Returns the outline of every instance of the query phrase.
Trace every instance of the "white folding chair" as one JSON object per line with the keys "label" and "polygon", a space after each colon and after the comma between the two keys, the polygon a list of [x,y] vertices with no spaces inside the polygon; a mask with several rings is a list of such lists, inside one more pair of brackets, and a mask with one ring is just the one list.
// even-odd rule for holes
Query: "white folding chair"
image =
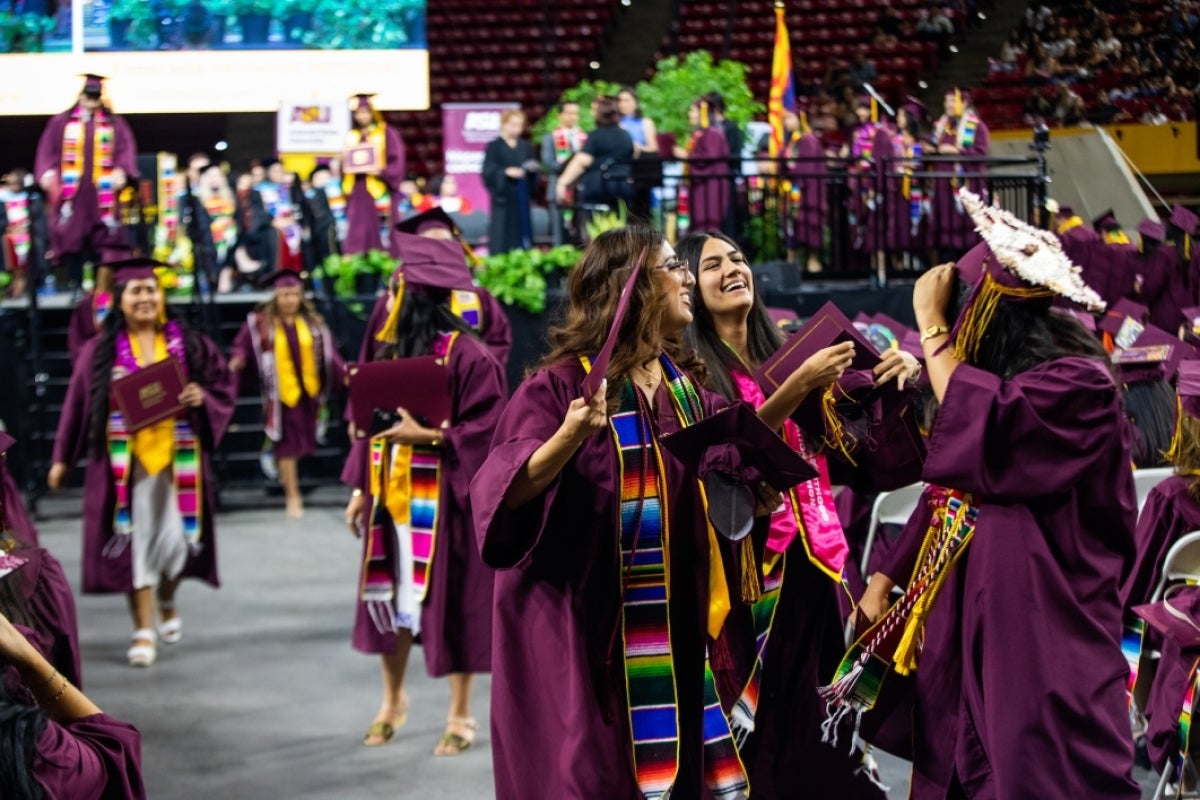
{"label": "white folding chair", "polygon": [[1174,474],[1173,468],[1169,467],[1139,469],[1133,470],[1137,499],[1137,508],[1140,513],[1151,490],[1160,483]]}
{"label": "white folding chair", "polygon": [[905,525],[912,514],[922,494],[925,484],[917,483],[891,491],[880,493],[874,502],[861,561],[861,573],[865,581],[869,578],[868,568],[870,556],[879,527],[885,524]]}
{"label": "white folding chair", "polygon": [[[1151,602],[1157,602],[1162,599],[1169,585],[1182,581],[1193,583],[1200,583],[1200,531],[1192,531],[1179,538],[1167,552],[1162,565],[1162,574],[1151,598]],[[1155,800],[1167,799],[1170,779],[1174,770],[1169,767],[1164,769],[1154,795]],[[1185,772],[1192,768],[1190,753],[1184,763]],[[1189,791],[1183,796],[1190,797],[1197,797],[1195,791]]]}

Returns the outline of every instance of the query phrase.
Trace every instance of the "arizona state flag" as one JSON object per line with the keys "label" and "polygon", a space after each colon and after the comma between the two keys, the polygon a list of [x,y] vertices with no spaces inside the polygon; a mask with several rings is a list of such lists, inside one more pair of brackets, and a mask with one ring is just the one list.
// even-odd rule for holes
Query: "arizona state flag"
{"label": "arizona state flag", "polygon": [[783,3],[778,1],[775,5],[776,27],[771,78],[768,102],[768,119],[771,129],[769,151],[770,157],[776,157],[782,151],[784,139],[783,115],[786,110],[794,111],[796,107],[795,89],[793,76],[792,59]]}

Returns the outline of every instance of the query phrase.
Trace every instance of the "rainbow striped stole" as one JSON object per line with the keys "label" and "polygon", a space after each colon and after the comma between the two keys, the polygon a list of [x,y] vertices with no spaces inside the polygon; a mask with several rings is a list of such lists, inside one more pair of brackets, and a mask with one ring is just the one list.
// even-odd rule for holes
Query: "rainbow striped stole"
{"label": "rainbow striped stole", "polygon": [[382,439],[373,439],[370,444],[370,465],[372,505],[372,512],[367,534],[366,552],[360,596],[362,600],[368,602],[377,601],[390,602],[394,597],[396,578],[394,568],[388,557],[385,542],[385,525],[389,513],[385,505],[385,486],[389,483],[390,467],[384,460],[388,454],[388,447]]}
{"label": "rainbow striped stole", "polygon": [[1178,783],[1182,784],[1183,769],[1188,753],[1191,722],[1194,701],[1200,676],[1197,671],[1200,666],[1200,659],[1194,660],[1189,671],[1189,678],[1179,717],[1179,752],[1173,761]]}
{"label": "rainbow striped stole", "polygon": [[877,702],[882,683],[890,670],[905,675],[916,669],[916,659],[921,646],[924,623],[954,565],[961,556],[974,533],[978,511],[970,495],[955,490],[935,489],[936,494],[941,496],[925,537],[909,587],[902,598],[854,643],[843,658],[830,685],[820,688],[819,695],[827,702],[827,718],[823,727],[824,739],[836,744],[836,728],[843,716],[851,711],[862,712],[871,709]]}
{"label": "rainbow striped stole", "polygon": [[439,494],[441,467],[441,457],[438,449],[414,445],[410,464],[411,482],[410,507],[411,520],[410,525],[414,567],[413,572],[413,593],[417,602],[423,602],[427,594],[429,569],[434,555],[439,506]]}
{"label": "rainbow striped stole", "polygon": [[[626,379],[620,410],[609,419],[618,454],[622,616],[621,625],[635,777],[646,800],[668,799],[679,772],[680,740],[677,691],[669,623],[669,527],[662,457],[649,421],[651,414],[639,390]],[[717,693],[707,652],[704,667],[703,754],[705,783],[718,800],[739,800],[748,796],[749,782]],[[692,382],[664,355],[660,359],[679,421],[686,427],[701,418],[704,409]]]}
{"label": "rainbow striped stole", "polygon": [[1138,617],[1126,623],[1123,629],[1121,647],[1122,653],[1129,667],[1129,675],[1127,681],[1127,698],[1128,704],[1131,708],[1135,703],[1134,694],[1138,678],[1145,625],[1144,621]]}
{"label": "rainbow striped stole", "polygon": [[[201,477],[198,439],[187,420],[176,419],[174,429],[174,449],[172,467],[178,509],[181,515],[185,540],[191,545],[197,545],[201,537]],[[130,434],[119,412],[112,412],[108,428],[108,449],[115,491],[114,534],[125,535],[132,534],[130,481],[132,452]]]}
{"label": "rainbow striped stole", "polygon": [[752,604],[751,611],[755,632],[756,658],[751,675],[731,711],[730,718],[731,729],[739,748],[743,745],[748,737],[755,729],[755,720],[760,697],[760,687],[766,651],[779,599],[785,571],[786,553],[782,553],[764,576],[764,590],[759,600]]}
{"label": "rainbow striped stole", "polygon": [[[112,179],[114,163],[114,129],[104,109],[97,109],[93,117],[93,169],[91,180],[96,189],[101,220],[107,224],[115,223],[115,190]],[[65,201],[71,200],[78,190],[86,160],[87,144],[85,140],[86,124],[82,118],[82,108],[77,104],[64,128],[60,176],[62,184],[61,199]]]}

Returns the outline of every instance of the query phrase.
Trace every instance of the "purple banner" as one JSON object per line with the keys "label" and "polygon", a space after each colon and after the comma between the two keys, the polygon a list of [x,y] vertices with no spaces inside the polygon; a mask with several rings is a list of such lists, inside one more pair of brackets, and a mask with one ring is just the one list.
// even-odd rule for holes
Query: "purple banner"
{"label": "purple banner", "polygon": [[499,136],[501,113],[506,109],[519,108],[519,103],[442,103],[443,120],[444,169],[446,173],[456,175],[459,195],[467,199],[475,209],[490,213],[490,199],[483,182],[481,172],[487,144]]}

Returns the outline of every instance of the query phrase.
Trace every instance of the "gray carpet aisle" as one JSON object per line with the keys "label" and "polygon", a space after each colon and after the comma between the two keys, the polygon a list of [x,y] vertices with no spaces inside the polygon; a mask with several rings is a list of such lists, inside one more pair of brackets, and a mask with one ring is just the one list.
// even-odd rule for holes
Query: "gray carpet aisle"
{"label": "gray carpet aisle", "polygon": [[[123,596],[79,596],[80,525],[78,493],[69,493],[44,501],[39,526],[43,544],[61,560],[77,594],[86,693],[106,711],[136,724],[142,731],[146,783],[151,800],[386,798],[438,800],[492,798],[487,676],[476,681],[471,709],[482,725],[474,747],[457,758],[434,758],[431,752],[443,728],[449,693],[444,682],[427,678],[418,647],[408,669],[409,721],[391,744],[374,749],[361,746],[361,737],[379,705],[380,679],[377,659],[352,651],[349,642],[361,547],[341,523],[345,491],[324,488],[309,497],[306,516],[297,522],[284,518],[281,498],[266,498],[260,493],[230,493],[218,522],[219,561],[223,587],[216,591],[192,580],[184,585],[177,600],[185,623],[182,644],[158,647],[158,664],[144,671],[124,665],[130,627]],[[907,797],[908,763],[879,756],[890,798]],[[1146,796],[1151,797],[1152,776],[1142,776]]]}

